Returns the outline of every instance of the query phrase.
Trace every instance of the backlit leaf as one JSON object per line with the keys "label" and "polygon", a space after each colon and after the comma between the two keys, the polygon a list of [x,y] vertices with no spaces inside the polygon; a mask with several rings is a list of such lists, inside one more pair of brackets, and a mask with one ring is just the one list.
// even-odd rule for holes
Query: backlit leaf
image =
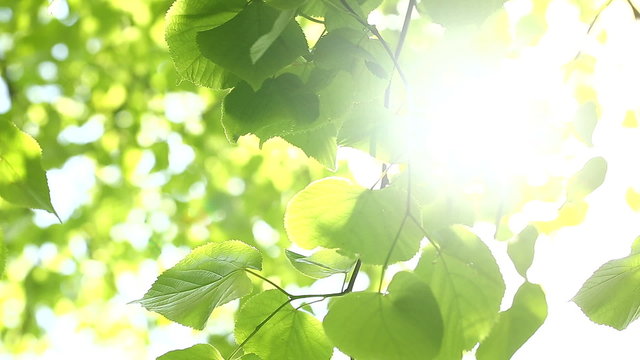
{"label": "backlit leaf", "polygon": [[[406,195],[403,191],[393,186],[380,190],[369,190],[342,178],[327,178],[312,183],[294,197],[288,204],[285,216],[285,228],[290,239],[299,246],[310,250],[316,247],[339,248],[360,257],[364,262],[383,265],[390,251],[389,263],[410,259],[417,251],[423,232],[410,220],[402,221],[407,208]],[[396,244],[392,251],[394,241]]]}
{"label": "backlit leaf", "polygon": [[526,282],[520,286],[515,296],[511,308],[500,314],[497,322],[493,327],[489,336],[482,341],[476,353],[477,360],[509,360],[513,355],[538,329],[545,321],[547,314],[547,306],[545,294],[541,287],[537,285]]}
{"label": "backlit leaf", "polygon": [[1,279],[4,272],[5,265],[6,261],[6,250],[4,242],[4,234],[1,228],[0,231],[0,279]]}
{"label": "backlit leaf", "polygon": [[21,131],[8,121],[0,119],[0,197],[13,204],[26,207],[45,210],[51,213],[56,214],[51,202],[46,175],[41,164],[41,149],[37,142],[29,135]]}
{"label": "backlit leaf", "polygon": [[239,13],[246,4],[246,0],[176,0],[167,13],[166,18],[165,37],[176,69],[181,77],[196,84],[218,89],[229,87],[229,74],[222,68],[203,56],[196,41],[196,37],[199,32],[217,27],[227,22]]}
{"label": "backlit leaf", "polygon": [[520,275],[526,278],[526,273],[533,261],[535,244],[538,237],[537,229],[533,226],[530,225],[523,229],[513,241],[509,242],[507,250],[508,254]]}
{"label": "backlit leaf", "polygon": [[456,226],[438,233],[433,239],[440,245],[440,254],[431,246],[426,248],[414,272],[428,283],[440,307],[444,325],[444,336],[441,351],[437,359],[460,359],[463,351],[469,350],[480,340],[487,336],[497,316],[505,288],[500,271],[489,249],[480,239],[463,226]]}
{"label": "backlit leaf", "polygon": [[177,264],[160,275],[142,299],[135,301],[141,304],[147,309],[161,314],[175,322],[198,329],[203,329],[207,320],[214,308],[233,300],[249,294],[252,290],[252,284],[245,273],[244,269],[261,269],[261,256],[257,249],[236,240],[204,245],[195,249]]}
{"label": "backlit leaf", "polygon": [[625,329],[629,324],[640,316],[640,298],[637,291],[640,287],[640,254],[636,253],[623,258],[609,261],[600,267],[583,285],[573,300],[592,321],[613,327],[619,330]]}
{"label": "backlit leaf", "polygon": [[156,359],[158,360],[224,360],[221,354],[212,346],[208,344],[196,344],[191,347],[183,349],[168,352],[161,356]]}
{"label": "backlit leaf", "polygon": [[607,163],[605,159],[601,157],[594,157],[587,162],[577,173],[572,176],[567,186],[567,200],[572,202],[581,200],[600,186],[604,181],[607,170]]}
{"label": "backlit leaf", "polygon": [[[294,20],[290,21],[277,37],[254,63],[251,54],[251,49],[261,37],[274,29],[274,25],[280,15],[279,11],[266,5],[260,1],[253,1],[242,10],[237,16],[220,26],[197,34],[198,45],[203,55],[214,63],[233,73],[248,83],[255,89],[259,89],[263,81],[294,60],[308,52],[306,40],[300,27]],[[255,56],[259,52],[254,52]]]}
{"label": "backlit leaf", "polygon": [[302,255],[286,249],[286,256],[294,267],[305,275],[315,278],[323,278],[331,275],[349,272],[353,266],[355,262],[353,259],[340,255],[336,250],[330,249],[322,249],[309,256]]}
{"label": "backlit leaf", "polygon": [[434,358],[440,349],[443,333],[443,324],[438,305],[429,287],[414,274],[407,272],[400,272],[394,276],[389,286],[388,294],[365,292],[352,293],[336,299],[331,305],[323,323],[328,336],[340,350],[354,358],[365,360],[374,359],[389,360],[421,359],[426,360]]}
{"label": "backlit leaf", "polygon": [[486,0],[482,1],[476,0],[432,0],[428,1],[420,1],[418,9],[423,11],[434,21],[446,27],[462,26],[472,24],[480,24],[496,11],[501,8],[505,0]]}
{"label": "backlit leaf", "polygon": [[252,297],[244,304],[237,314],[234,334],[237,342],[241,343],[252,333],[257,326],[279,307],[286,303],[242,348],[247,352],[253,352],[265,360],[329,360],[332,353],[332,346],[327,339],[321,324],[319,320],[304,311],[298,310],[288,303],[288,297],[277,290],[269,290]]}
{"label": "backlit leaf", "polygon": [[574,124],[576,132],[577,137],[589,146],[593,146],[592,140],[593,132],[597,124],[598,120],[598,111],[596,105],[592,100],[581,105],[578,109],[575,117]]}

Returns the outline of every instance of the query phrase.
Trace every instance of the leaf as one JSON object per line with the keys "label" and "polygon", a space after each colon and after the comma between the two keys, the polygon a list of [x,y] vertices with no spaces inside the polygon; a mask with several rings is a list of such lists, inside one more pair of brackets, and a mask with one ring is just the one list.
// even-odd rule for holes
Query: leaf
{"label": "leaf", "polygon": [[604,181],[607,170],[607,163],[605,159],[601,157],[594,157],[585,164],[582,169],[572,176],[567,187],[567,201],[576,202],[582,200],[600,186]]}
{"label": "leaf", "polygon": [[440,246],[440,254],[431,246],[426,248],[415,270],[416,274],[429,285],[440,307],[445,328],[442,346],[438,359],[460,359],[463,351],[469,350],[480,340],[488,335],[497,316],[505,288],[500,271],[489,249],[480,239],[463,226],[454,226],[438,233],[434,238]]}
{"label": "leaf", "polygon": [[583,285],[573,300],[593,322],[610,326],[621,331],[640,316],[640,298],[637,293],[640,286],[640,254],[636,253],[623,258],[609,261],[600,267]]}
{"label": "leaf", "polygon": [[147,292],[142,299],[134,301],[141,304],[147,309],[158,313],[175,322],[201,330],[203,329],[207,320],[214,308],[252,292],[252,284],[243,270],[248,268],[260,270],[262,258],[258,250],[240,241],[233,240],[219,243],[212,243],[196,248],[176,265],[162,273]]}
{"label": "leaf", "polygon": [[250,55],[252,63],[255,64],[278,38],[291,22],[295,15],[296,11],[293,9],[291,10],[287,10],[281,11],[274,22],[273,27],[269,32],[261,36],[250,48]]}
{"label": "leaf", "polygon": [[307,2],[307,0],[265,0],[265,3],[268,5],[278,9],[283,10],[295,9],[301,6]]}
{"label": "leaf", "polygon": [[388,288],[388,294],[365,292],[350,293],[333,301],[323,323],[327,335],[340,350],[353,358],[365,360],[370,359],[398,360],[413,359],[429,360],[435,357],[440,349],[443,333],[443,326],[438,304],[429,287],[414,274],[407,272],[400,272],[395,275]]}
{"label": "leaf", "polygon": [[319,101],[317,95],[307,88],[297,76],[286,73],[274,79],[266,80],[262,88],[255,91],[245,83],[241,83],[228,94],[224,102],[224,114],[222,120],[227,137],[234,142],[239,136],[251,133],[256,135],[263,141],[276,136],[282,136],[309,128],[319,116]]}
{"label": "leaf", "polygon": [[310,360],[328,360],[332,353],[332,346],[326,337],[320,321],[308,313],[295,309],[288,302],[289,298],[278,290],[269,290],[250,298],[238,312],[234,334],[237,342],[241,343],[250,336],[257,326],[279,307],[286,303],[273,317],[262,326],[259,330],[243,347],[245,351],[254,353],[266,360],[297,360],[301,359]]}
{"label": "leaf", "polygon": [[480,345],[476,353],[477,360],[509,360],[513,355],[538,329],[544,322],[547,316],[547,306],[545,294],[541,287],[537,285],[525,282],[520,287],[515,295],[512,307],[499,315],[499,319],[492,329],[490,334]]}
{"label": "leaf", "polygon": [[306,155],[315,159],[321,164],[331,170],[335,170],[336,166],[337,140],[336,139],[337,129],[335,125],[327,122],[321,126],[304,131],[283,135],[283,139],[295,146],[303,150]]}
{"label": "leaf", "polygon": [[355,262],[354,259],[340,255],[336,250],[328,249],[322,249],[309,256],[302,255],[286,249],[286,255],[288,259],[295,268],[302,273],[310,277],[318,279],[327,277],[336,274],[342,274],[347,273],[352,269]]}
{"label": "leaf", "polygon": [[578,109],[575,117],[574,124],[576,132],[577,137],[587,145],[592,146],[592,138],[593,132],[597,124],[598,120],[598,111],[596,105],[592,100],[581,105]]}
{"label": "leaf", "polygon": [[251,58],[251,49],[262,36],[271,32],[280,15],[279,11],[266,5],[260,1],[254,1],[249,4],[234,18],[222,25],[197,34],[197,43],[203,55],[214,63],[233,73],[251,85],[253,89],[258,89],[265,79],[273,75],[279,70],[290,63],[298,57],[304,55],[308,52],[308,47],[302,30],[294,20],[290,21],[259,59],[253,62]]}
{"label": "leaf", "polygon": [[46,175],[41,164],[41,150],[39,145],[32,137],[18,129],[14,124],[4,120],[0,120],[0,197],[13,204],[26,207],[45,210],[57,216],[51,202]]}
{"label": "leaf", "polygon": [[2,229],[0,229],[0,279],[1,279],[4,273],[4,271],[6,263],[6,250],[4,242],[4,235]]}
{"label": "leaf", "polygon": [[421,1],[418,6],[418,10],[425,12],[432,20],[446,27],[459,27],[471,24],[479,24],[485,21],[488,17],[501,8],[505,0],[486,0],[482,1],[474,0],[431,0],[429,1]]}
{"label": "leaf", "polygon": [[221,354],[212,346],[208,344],[197,344],[185,349],[170,351],[161,356],[156,359],[158,360],[224,360]]}
{"label": "leaf", "polygon": [[246,0],[176,0],[167,13],[166,18],[165,36],[176,70],[181,77],[198,85],[219,89],[230,87],[229,79],[230,75],[225,69],[204,57],[199,48],[195,38],[199,32],[217,27],[225,23],[237,15],[246,4]]}
{"label": "leaf", "polygon": [[519,274],[526,278],[526,273],[533,261],[535,244],[538,237],[537,229],[533,226],[529,225],[519,233],[515,240],[508,243],[507,251]]}
{"label": "leaf", "polygon": [[384,264],[398,234],[397,241],[388,263],[409,260],[418,250],[419,243],[422,238],[422,231],[410,220],[403,222],[403,218],[407,208],[407,196],[403,191],[393,186],[380,190],[370,190],[361,187],[344,178],[326,178],[312,183],[292,198],[287,207],[285,215],[285,228],[290,240],[305,249],[312,249],[316,247],[339,248],[355,256],[360,256],[363,262],[374,264]]}

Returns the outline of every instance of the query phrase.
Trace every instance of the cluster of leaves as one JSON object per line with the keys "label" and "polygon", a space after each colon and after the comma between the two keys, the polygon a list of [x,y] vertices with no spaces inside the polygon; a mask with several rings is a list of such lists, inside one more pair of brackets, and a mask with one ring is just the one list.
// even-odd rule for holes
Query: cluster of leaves
{"label": "cluster of leaves", "polygon": [[[372,10],[397,11],[397,2],[369,0],[176,0],[166,13],[165,36],[178,77],[208,90],[198,90],[186,82],[182,87],[200,93],[211,102],[205,134],[176,128],[199,153],[184,177],[170,169],[166,139],[140,140],[132,150],[120,144],[137,133],[139,138],[158,122],[146,107],[155,99],[143,87],[136,92],[137,77],[153,79],[155,90],[168,91],[173,76],[159,45],[146,52],[136,46],[135,38],[156,36],[157,24],[151,21],[170,5],[162,1],[144,16],[134,11],[121,19],[150,31],[119,38],[117,21],[93,32],[113,42],[105,45],[141,52],[148,61],[144,68],[123,69],[115,57],[98,58],[106,65],[84,85],[103,95],[94,108],[119,120],[105,131],[102,147],[80,144],[71,151],[55,138],[61,128],[74,123],[74,116],[38,104],[31,113],[47,113],[39,139],[46,151],[43,160],[36,140],[15,126],[20,120],[0,119],[0,197],[14,205],[46,210],[55,214],[42,164],[50,168],[77,154],[91,154],[101,167],[121,161],[126,182],[105,183],[104,204],[70,220],[76,225],[85,223],[86,216],[95,216],[101,228],[109,229],[126,220],[117,210],[133,206],[127,198],[140,181],[136,172],[144,152],[152,154],[155,172],[163,176],[174,208],[177,215],[194,219],[224,203],[228,229],[216,235],[160,275],[139,302],[145,308],[186,326],[203,331],[213,310],[233,300],[242,299],[233,330],[236,344],[224,358],[218,349],[229,344],[202,344],[164,354],[158,359],[329,359],[336,348],[355,359],[457,359],[477,345],[477,359],[508,359],[543,324],[548,310],[543,290],[527,280],[537,236],[580,221],[586,210],[585,198],[603,183],[608,163],[601,157],[593,157],[567,183],[553,178],[540,187],[519,179],[493,186],[477,173],[438,169],[429,148],[408,140],[425,125],[411,123],[411,81],[421,70],[403,62],[399,54],[420,51],[405,44],[411,26],[434,22],[450,31],[432,51],[429,72],[436,74],[459,70],[459,62],[470,50],[487,62],[503,49],[477,49],[476,29],[489,32],[504,1],[409,1],[403,29],[380,31],[366,21]],[[273,154],[255,156],[239,165],[231,154],[208,163],[206,155],[224,148],[217,133],[223,133],[228,141],[240,143],[243,135],[254,134],[261,145],[276,136],[295,146],[327,168],[335,171],[338,146],[359,147],[384,162],[378,184],[366,189],[344,175],[327,177],[327,170],[300,169],[293,165],[265,165]],[[623,329],[640,314],[636,296],[638,247],[636,243],[630,256],[607,263],[587,281],[574,300],[593,321]],[[508,254],[524,281],[508,310],[499,311],[505,290],[501,272],[489,248],[468,227],[479,221],[494,222],[497,240],[509,240]],[[242,197],[252,198],[253,212],[240,200],[212,198],[193,207],[184,199],[200,179],[209,194],[225,192],[205,167],[227,174],[239,168],[241,177],[254,177],[258,186]],[[546,196],[564,201],[556,220],[530,224],[515,235],[505,225],[528,201]],[[254,241],[250,218],[265,219],[301,249],[314,250],[308,255],[286,250],[289,265],[269,254],[269,247]],[[306,283],[333,275],[344,275],[344,286],[331,293],[292,294],[269,277],[275,275],[286,283]],[[590,145],[595,123],[589,116],[596,111],[586,102],[575,124],[575,137]],[[384,277],[389,265],[419,258],[416,268]],[[365,291],[354,291],[355,280],[365,272],[378,281]],[[307,304],[328,299],[328,312],[321,321]],[[488,189],[481,195],[467,195],[464,190],[479,179]],[[403,172],[394,178],[387,173],[388,163],[404,163]],[[275,168],[289,174],[284,184],[269,177]],[[252,277],[275,288],[255,293]],[[165,237],[162,242],[194,245],[193,241]],[[132,253],[130,247],[120,247],[107,256]],[[72,100],[81,103],[83,87],[78,87]],[[3,225],[13,233],[17,231],[9,216]],[[433,76],[435,90],[445,82],[441,76]],[[147,127],[127,119],[150,118]],[[96,228],[77,226],[90,234],[102,234]],[[5,249],[0,245],[0,269],[4,268]],[[126,85],[111,83],[108,75],[116,76]],[[34,270],[33,282],[47,281]],[[294,197],[283,192],[304,187]],[[9,243],[13,252],[20,251],[16,243]],[[422,16],[410,22],[414,10]],[[47,152],[66,154],[47,158]],[[286,240],[275,245],[285,249]],[[473,43],[472,50],[459,48]]]}

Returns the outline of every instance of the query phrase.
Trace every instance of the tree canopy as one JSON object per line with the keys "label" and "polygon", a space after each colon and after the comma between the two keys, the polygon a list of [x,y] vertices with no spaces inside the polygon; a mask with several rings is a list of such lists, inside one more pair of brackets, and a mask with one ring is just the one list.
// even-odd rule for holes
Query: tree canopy
{"label": "tree canopy", "polygon": [[[594,329],[613,328],[621,343],[630,338],[640,312],[640,229],[635,225],[640,207],[640,172],[637,168],[640,61],[640,3],[635,0],[145,0],[79,1],[0,0],[0,353],[16,359],[104,358],[177,360],[422,359],[503,359],[551,356],[550,335],[581,321]],[[570,345],[554,355],[569,358],[581,352],[628,358],[631,354],[590,341],[578,350]]]}

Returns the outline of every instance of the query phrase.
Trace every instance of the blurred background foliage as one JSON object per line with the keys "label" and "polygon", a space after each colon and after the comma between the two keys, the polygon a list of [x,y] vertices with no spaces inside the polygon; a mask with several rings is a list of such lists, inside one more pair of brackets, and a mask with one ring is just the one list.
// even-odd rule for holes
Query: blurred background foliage
{"label": "blurred background foliage", "polygon": [[[168,321],[145,313],[139,306],[125,304],[140,297],[146,289],[135,287],[140,276],[151,280],[194,247],[212,241],[239,239],[260,248],[265,255],[264,274],[285,277],[282,282],[307,284],[311,281],[291,270],[282,250],[289,245],[283,234],[282,216],[288,199],[312,180],[331,173],[318,164],[309,162],[302,152],[281,141],[271,141],[260,151],[256,139],[245,138],[236,145],[229,145],[219,121],[220,96],[178,79],[164,41],[164,16],[172,1],[56,1],[51,4],[37,0],[0,1],[0,75],[8,93],[1,114],[37,140],[43,149],[43,167],[47,170],[54,206],[62,219],[62,224],[48,213],[16,207],[0,199],[0,227],[4,232],[7,262],[5,274],[0,284],[0,354],[41,353],[64,337],[54,332],[80,333],[84,342],[102,344],[109,349],[97,358],[107,358],[120,348],[117,358],[139,359],[146,357],[151,328],[169,326]],[[80,345],[71,337],[64,346]],[[67,322],[66,330],[57,328]],[[79,351],[67,349],[66,355]]]}
{"label": "blurred background foliage", "polygon": [[[5,272],[0,281],[0,359],[27,358],[57,358],[88,354],[97,359],[147,359],[193,342],[196,337],[212,340],[226,354],[235,303],[216,310],[205,332],[197,334],[128,302],[139,298],[158,274],[173,265],[193,247],[212,241],[238,239],[258,247],[265,256],[263,274],[288,286],[307,286],[313,281],[293,271],[282,250],[290,245],[284,234],[282,218],[287,200],[313,180],[332,175],[353,176],[343,160],[333,173],[282,140],[270,140],[261,148],[256,137],[241,137],[237,144],[229,145],[220,122],[222,93],[181,82],[170,59],[164,37],[164,16],[171,4],[171,0],[52,0],[0,0],[0,114],[36,139],[43,150],[42,161],[49,180],[52,202],[63,223],[47,212],[16,207],[0,199],[0,226],[4,241]],[[461,106],[441,101],[461,90],[445,85],[454,76],[465,78],[457,66],[468,61],[475,66],[495,66],[499,58],[520,56],[537,47],[552,66],[561,64],[572,102],[562,124],[551,124],[564,141],[571,137],[590,147],[595,124],[602,115],[602,103],[615,89],[597,86],[602,64],[617,65],[615,59],[593,56],[619,34],[596,27],[586,47],[587,29],[607,1],[589,0],[508,1],[505,6],[526,3],[521,12],[492,11],[476,37],[460,32],[445,46],[437,41],[441,28],[435,27],[427,14],[453,24],[486,18],[485,10],[464,12],[465,19],[440,13],[423,1],[417,6],[422,15],[412,26],[402,58],[419,60],[404,64],[407,74],[423,74],[416,81],[431,84],[419,90],[431,117]],[[476,215],[442,213],[436,201],[442,185],[452,194],[462,194],[467,183],[432,177],[426,188],[417,190],[434,209],[425,224],[472,223],[476,220],[494,220],[498,202],[485,203],[486,209],[468,209]],[[531,198],[563,204],[562,179],[550,175],[542,186],[514,185],[513,207],[504,212],[516,213]],[[377,9],[369,19],[385,19],[384,37],[393,43],[398,37],[404,5],[395,0],[370,1],[362,8]],[[581,198],[564,206],[554,219],[536,224],[541,232],[550,233],[563,226],[581,223],[587,210]],[[625,95],[612,103],[623,116],[617,125],[637,129],[637,100]],[[619,1],[613,16],[630,25],[637,16],[629,2]],[[311,46],[322,32],[317,25],[299,17]],[[539,104],[527,114],[532,118],[551,110],[554,102]],[[629,187],[626,201],[640,209],[637,191]],[[469,205],[467,194],[445,200],[454,203]],[[571,174],[582,167],[587,157],[579,158],[566,174]],[[497,184],[487,192],[494,194],[504,190]],[[483,146],[463,139],[457,145]],[[530,98],[545,92],[544,83]],[[553,33],[564,26],[571,31]],[[463,7],[471,1],[457,0]],[[573,16],[559,19],[561,12]],[[429,134],[428,128],[414,131]],[[507,240],[513,234],[499,235]]]}

